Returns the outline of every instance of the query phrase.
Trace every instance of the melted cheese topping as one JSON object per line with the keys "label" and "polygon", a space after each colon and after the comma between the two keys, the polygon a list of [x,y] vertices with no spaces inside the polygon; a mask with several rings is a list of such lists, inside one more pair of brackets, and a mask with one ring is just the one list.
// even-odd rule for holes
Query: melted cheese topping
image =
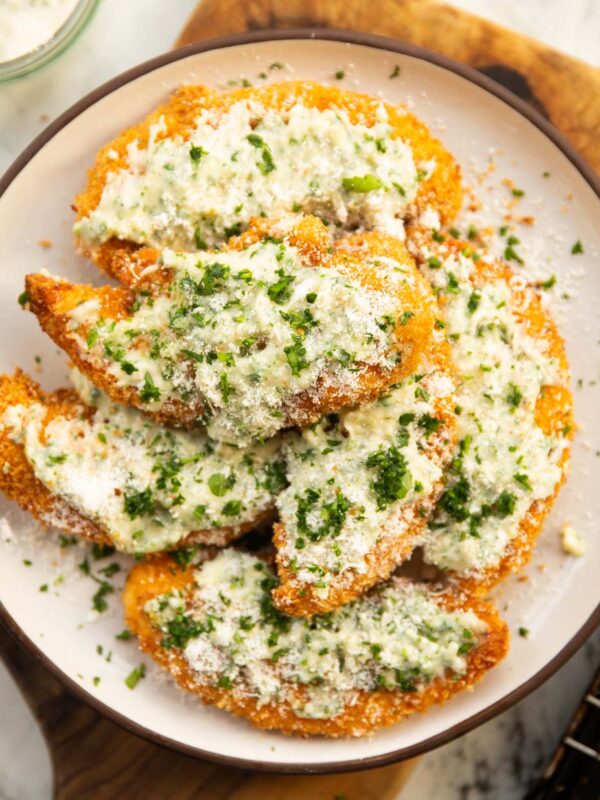
{"label": "melted cheese topping", "polygon": [[226,113],[202,110],[188,140],[179,136],[160,138],[165,122],[151,126],[146,147],[142,148],[134,141],[128,148],[129,167],[109,174],[97,209],[75,224],[75,232],[86,242],[102,242],[112,237],[135,242],[185,250],[206,249],[243,230],[253,216],[275,215],[292,210],[313,213],[347,229],[360,225],[370,229],[382,229],[403,238],[402,214],[415,196],[419,182],[428,172],[416,168],[410,147],[398,138],[392,139],[386,109],[381,105],[378,122],[371,127],[351,123],[345,110],[307,108],[300,103],[285,111],[270,110],[256,102],[237,102]]}
{"label": "melted cheese topping", "polygon": [[195,588],[190,598],[174,593],[157,597],[145,604],[145,611],[165,635],[161,644],[166,649],[181,648],[199,684],[221,687],[256,699],[259,704],[289,702],[298,716],[324,719],[337,715],[359,691],[389,690],[412,691],[449,672],[462,675],[466,670],[466,655],[477,645],[488,627],[471,611],[445,611],[426,588],[400,579],[385,585],[379,593],[365,597],[330,614],[306,620],[285,616],[273,609],[270,592],[276,581],[270,568],[253,556],[229,549],[195,570]]}
{"label": "melted cheese topping", "polygon": [[20,442],[37,478],[54,494],[58,495],[105,530],[119,550],[138,553],[158,551],[174,547],[192,531],[206,531],[205,543],[223,544],[222,527],[234,528],[252,522],[273,505],[273,497],[285,484],[284,467],[279,455],[281,440],[274,439],[263,445],[240,449],[212,442],[205,434],[170,431],[149,421],[139,412],[113,404],[79,375],[77,384],[85,402],[96,407],[93,416],[57,417],[45,425],[46,408],[40,404],[12,407],[4,415],[4,423],[13,428],[13,439]]}
{"label": "melted cheese topping", "polygon": [[[284,406],[291,398],[320,384],[353,389],[366,363],[390,370],[400,357],[393,335],[398,302],[391,294],[365,288],[330,269],[308,266],[294,247],[270,239],[250,246],[247,250],[195,255],[165,251],[161,263],[173,269],[174,277],[166,292],[154,298],[140,291],[130,318],[115,322],[104,321],[96,300],[88,301],[71,312],[71,326],[76,336],[80,325],[93,328],[79,343],[91,363],[115,376],[119,385],[134,386],[144,407],[154,411],[176,399],[197,410],[199,424],[207,424],[211,437],[237,445],[272,435],[284,425]],[[392,282],[409,280],[395,262],[379,260],[377,269],[384,269]]]}
{"label": "melted cheese topping", "polygon": [[289,487],[278,497],[277,505],[286,530],[286,541],[279,551],[299,582],[314,584],[320,597],[328,597],[330,580],[342,578],[350,583],[353,574],[368,571],[367,558],[377,544],[387,537],[396,538],[418,526],[435,497],[434,491],[441,478],[444,461],[452,456],[444,421],[436,416],[438,403],[452,394],[453,384],[448,376],[435,370],[428,371],[424,363],[422,373],[406,380],[376,402],[338,415],[330,415],[289,442],[287,452]]}
{"label": "melted cheese topping", "polygon": [[512,311],[512,292],[506,280],[496,279],[474,290],[471,280],[476,270],[473,259],[464,255],[445,255],[443,246],[425,247],[420,255],[426,260],[424,270],[443,303],[443,316],[457,371],[457,393],[460,451],[448,475],[448,484],[423,543],[426,561],[441,568],[467,572],[477,572],[497,565],[505,554],[531,504],[552,494],[561,474],[559,462],[566,443],[563,438],[545,435],[535,422],[535,406],[543,387],[558,382],[560,374],[557,362],[547,354],[545,342],[532,338]]}

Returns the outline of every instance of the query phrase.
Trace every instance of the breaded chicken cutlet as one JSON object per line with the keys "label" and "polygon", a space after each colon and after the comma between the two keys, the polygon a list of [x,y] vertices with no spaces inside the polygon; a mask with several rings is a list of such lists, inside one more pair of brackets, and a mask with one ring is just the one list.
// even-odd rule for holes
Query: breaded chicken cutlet
{"label": "breaded chicken cutlet", "polygon": [[13,376],[0,377],[0,490],[43,523],[131,553],[162,551],[195,544],[223,546],[274,515],[274,498],[285,484],[284,466],[280,453],[282,441],[277,438],[242,450],[213,442],[202,432],[167,431],[138,412],[115,404],[78,375],[74,381],[79,393],[67,389],[45,394],[34,381],[19,371]]}
{"label": "breaded chicken cutlet", "polygon": [[425,561],[452,573],[470,589],[483,591],[528,562],[543,523],[554,502],[568,468],[570,443],[573,433],[573,404],[569,384],[569,370],[563,341],[533,286],[504,263],[467,243],[433,231],[414,228],[409,231],[408,244],[438,298],[441,318],[456,367],[459,453],[446,475],[446,485],[423,541]]}
{"label": "breaded chicken cutlet", "polygon": [[297,211],[316,214],[342,230],[359,228],[379,230],[403,238],[403,220],[427,208],[436,212],[444,223],[450,223],[462,205],[460,170],[453,158],[414,115],[372,97],[307,81],[280,83],[258,88],[245,88],[222,94],[202,86],[184,86],[140,124],[125,131],[100,150],[84,191],[76,199],[77,220],[75,230],[79,249],[112,275],[137,258],[154,260],[156,248],[199,250],[216,245],[245,229],[253,217]]}
{"label": "breaded chicken cutlet", "polygon": [[141,647],[185,689],[198,695],[202,701],[248,719],[255,726],[306,736],[319,735],[328,737],[361,736],[395,723],[411,713],[424,711],[471,687],[506,655],[509,632],[492,605],[464,594],[436,593],[426,586],[397,578],[381,586],[380,590],[327,615],[306,620],[284,616],[272,606],[270,592],[276,580],[270,567],[254,556],[228,548],[201,565],[178,569],[166,555],[135,566],[129,576],[123,596],[127,626],[138,638]]}
{"label": "breaded chicken cutlet", "polygon": [[456,454],[456,404],[448,344],[438,331],[436,339],[423,357],[415,373],[370,404],[329,416],[289,440],[284,448],[289,486],[276,498],[280,522],[273,527],[279,583],[273,594],[276,607],[287,614],[305,616],[326,612],[354,600],[375,584],[388,578],[395,568],[410,556],[441,492],[444,471]]}
{"label": "breaded chicken cutlet", "polygon": [[373,400],[389,385],[412,373],[433,334],[435,302],[431,290],[400,241],[377,233],[352,235],[333,244],[326,227],[314,217],[294,217],[269,223],[261,221],[222,251],[188,254],[165,250],[157,264],[130,278],[129,286],[93,288],[38,274],[28,276],[26,283],[28,304],[45,331],[68,353],[80,370],[116,402],[142,409],[159,422],[189,428],[206,426],[212,438],[241,446],[271,436],[284,427],[309,425],[325,413]]}

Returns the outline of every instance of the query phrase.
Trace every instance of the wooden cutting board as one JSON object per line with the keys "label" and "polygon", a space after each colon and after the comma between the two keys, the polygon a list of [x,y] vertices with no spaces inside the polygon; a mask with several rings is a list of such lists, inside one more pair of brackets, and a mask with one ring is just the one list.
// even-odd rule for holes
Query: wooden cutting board
{"label": "wooden cutting board", "polygon": [[596,171],[600,173],[600,69],[565,55],[543,44],[447,5],[430,0],[202,0],[178,40],[178,44],[186,44],[228,34],[272,28],[283,29],[306,27],[337,28],[383,35],[431,49],[472,66],[498,81],[535,107],[552,121]]}
{"label": "wooden cutting board", "polygon": [[[188,44],[217,36],[269,28],[334,27],[389,36],[432,49],[477,68],[528,101],[552,121],[599,173],[600,161],[600,70],[568,57],[537,42],[432,0],[204,0],[189,20],[177,44]],[[410,774],[414,761],[361,773],[325,776],[263,776],[228,767],[222,767],[171,752],[129,733],[70,695],[52,675],[16,644],[0,625],[0,653],[42,726],[54,764],[57,800],[249,800],[395,800]]]}

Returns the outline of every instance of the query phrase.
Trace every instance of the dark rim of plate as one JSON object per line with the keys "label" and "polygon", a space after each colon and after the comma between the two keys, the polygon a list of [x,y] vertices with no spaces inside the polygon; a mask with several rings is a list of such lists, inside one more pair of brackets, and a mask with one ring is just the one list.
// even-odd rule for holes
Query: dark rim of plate
{"label": "dark rim of plate", "polygon": [[[497,83],[474,69],[428,49],[380,36],[334,29],[299,29],[295,30],[269,30],[222,37],[182,47],[156,57],[120,74],[88,94],[64,112],[33,140],[16,159],[0,180],[0,198],[35,154],[64,127],[93,104],[129,82],[171,63],[193,55],[239,45],[286,40],[324,40],[366,46],[423,60],[445,69],[478,86],[501,100],[524,117],[542,132],[578,170],[600,199],[600,179],[558,130],[528,104]],[[391,752],[369,758],[310,763],[279,763],[224,756],[182,743],[157,733],[133,721],[97,699],[56,666],[25,633],[0,602],[0,618],[15,637],[43,666],[49,669],[72,694],[127,730],[156,744],[190,755],[229,766],[283,774],[306,774],[346,772],[380,767],[417,756],[456,739],[506,710],[542,684],[568,660],[600,624],[600,603],[579,631],[542,669],[500,700],[444,731],[417,743]]]}

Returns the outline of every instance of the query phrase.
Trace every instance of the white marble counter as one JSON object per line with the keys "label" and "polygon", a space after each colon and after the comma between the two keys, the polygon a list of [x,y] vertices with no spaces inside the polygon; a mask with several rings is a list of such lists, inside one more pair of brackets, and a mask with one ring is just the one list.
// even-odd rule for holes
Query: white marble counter
{"label": "white marble counter", "polygon": [[[402,796],[402,800],[518,800],[532,779],[539,774],[553,750],[563,728],[600,659],[600,632],[566,666],[534,694],[500,717],[422,759]],[[25,145],[54,117],[97,85],[121,71],[169,48],[197,0],[101,0],[96,16],[79,41],[55,63],[33,76],[0,89],[0,173],[5,169]],[[592,0],[455,0],[454,4],[533,36],[600,66],[600,3]],[[0,800],[45,800],[51,795],[51,775],[48,757],[36,727],[5,670],[0,665]]]}

